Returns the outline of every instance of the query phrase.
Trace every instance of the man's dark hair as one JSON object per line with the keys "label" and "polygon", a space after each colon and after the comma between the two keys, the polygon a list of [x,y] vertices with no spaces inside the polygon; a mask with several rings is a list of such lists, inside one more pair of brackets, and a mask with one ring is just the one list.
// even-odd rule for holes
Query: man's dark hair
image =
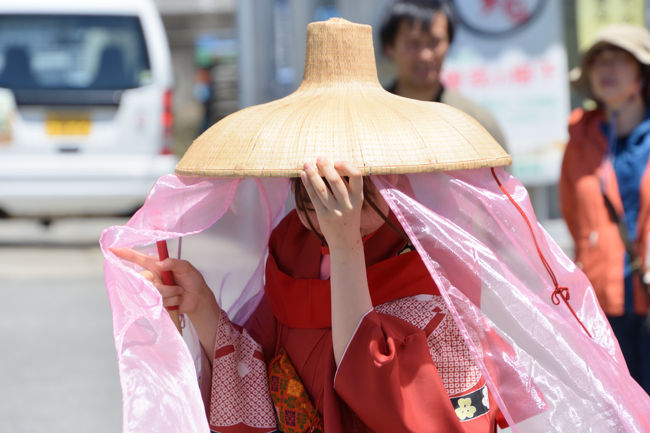
{"label": "man's dark hair", "polygon": [[445,16],[447,20],[447,32],[450,45],[453,39],[456,21],[456,16],[449,0],[396,0],[388,9],[385,15],[380,28],[380,38],[382,49],[394,43],[395,39],[400,23],[405,19],[411,26],[416,22],[420,22],[424,28],[429,29],[431,20],[436,12],[442,12]]}

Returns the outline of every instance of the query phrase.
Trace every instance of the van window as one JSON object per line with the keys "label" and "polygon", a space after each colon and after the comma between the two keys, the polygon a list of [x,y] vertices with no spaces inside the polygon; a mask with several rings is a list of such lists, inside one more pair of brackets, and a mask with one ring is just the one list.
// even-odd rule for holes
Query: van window
{"label": "van window", "polygon": [[47,15],[0,15],[0,86],[29,93],[42,90],[69,91],[121,90],[143,86],[151,82],[150,63],[139,18],[132,16]]}

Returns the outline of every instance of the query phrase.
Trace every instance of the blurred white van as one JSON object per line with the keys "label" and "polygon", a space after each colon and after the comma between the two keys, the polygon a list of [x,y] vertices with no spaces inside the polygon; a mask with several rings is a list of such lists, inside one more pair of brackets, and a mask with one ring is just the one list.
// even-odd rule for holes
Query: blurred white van
{"label": "blurred white van", "polygon": [[0,2],[0,213],[7,215],[26,215],[46,218],[67,215],[113,215],[130,213],[138,207],[157,178],[174,170],[176,159],[171,153],[172,99],[172,71],[169,48],[161,19],[154,4],[147,0],[18,0]]}

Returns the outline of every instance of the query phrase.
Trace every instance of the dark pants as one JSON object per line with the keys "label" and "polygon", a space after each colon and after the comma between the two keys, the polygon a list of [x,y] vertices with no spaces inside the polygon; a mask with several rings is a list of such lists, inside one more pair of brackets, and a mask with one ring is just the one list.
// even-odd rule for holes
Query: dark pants
{"label": "dark pants", "polygon": [[646,324],[646,317],[641,315],[629,314],[617,317],[612,317],[608,316],[608,320],[617,339],[631,375],[644,389],[650,395],[650,323]]}

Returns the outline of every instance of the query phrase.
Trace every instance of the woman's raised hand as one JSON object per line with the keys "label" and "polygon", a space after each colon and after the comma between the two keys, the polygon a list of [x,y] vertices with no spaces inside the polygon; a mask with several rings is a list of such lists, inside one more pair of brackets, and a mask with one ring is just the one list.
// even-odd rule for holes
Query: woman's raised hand
{"label": "woman's raised hand", "polygon": [[[201,301],[206,295],[211,295],[211,292],[200,272],[188,261],[170,258],[160,261],[155,257],[144,254],[128,248],[112,248],[111,251],[118,257],[136,264],[145,269],[140,273],[147,279],[152,282],[161,295],[165,307],[178,307],[180,313],[192,314],[197,311]],[[164,285],[161,275],[163,271],[170,271],[174,277],[175,285]]]}
{"label": "woman's raised hand", "polygon": [[[363,179],[360,171],[349,162],[338,162],[334,164],[324,158],[319,158],[316,165],[305,163],[301,177],[316,213],[321,231],[330,247],[344,246],[360,240],[360,217],[364,199],[363,194]],[[341,176],[348,176],[347,181]],[[325,179],[330,188],[326,184],[323,178]]]}
{"label": "woman's raised hand", "polygon": [[[361,217],[364,200],[363,191],[363,179],[359,170],[347,162],[333,164],[325,159],[319,158],[315,167],[309,164],[305,164],[301,177],[316,212],[320,229],[330,248],[331,268],[330,285],[332,313],[332,338],[335,360],[338,365],[362,317],[372,308],[365,268],[364,250],[361,235]],[[347,181],[341,176],[348,176]],[[330,185],[329,190],[325,182]]]}

